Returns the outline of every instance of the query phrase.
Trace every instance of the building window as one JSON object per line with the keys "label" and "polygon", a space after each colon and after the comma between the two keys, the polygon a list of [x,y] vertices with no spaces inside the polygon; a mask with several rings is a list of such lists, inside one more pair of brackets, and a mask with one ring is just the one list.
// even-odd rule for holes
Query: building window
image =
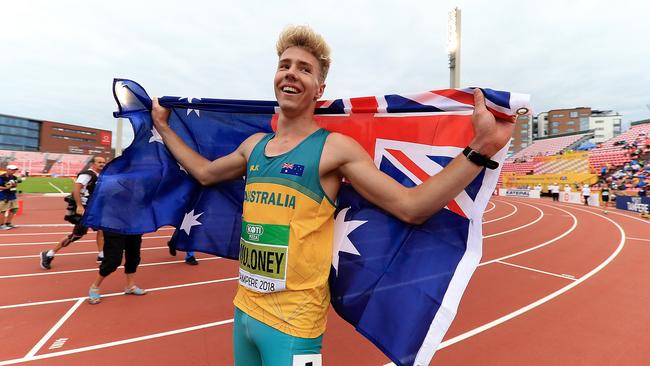
{"label": "building window", "polygon": [[557,134],[559,133],[559,129],[555,128],[554,127],[551,131],[552,134]]}
{"label": "building window", "polygon": [[577,118],[578,116],[578,112],[576,111],[572,111],[571,113],[570,111],[570,115],[569,113],[570,118]]}
{"label": "building window", "polygon": [[600,123],[598,124],[603,123],[605,122],[602,120],[595,120],[595,123]]}
{"label": "building window", "polygon": [[573,128],[568,128],[567,131],[567,133],[571,132],[575,132],[575,129]]}
{"label": "building window", "polygon": [[561,113],[555,113],[550,115],[552,116],[550,117],[554,118],[558,118],[565,117],[565,115]]}
{"label": "building window", "polygon": [[575,123],[575,121],[569,121],[568,120],[567,125],[574,125]]}
{"label": "building window", "polygon": [[38,122],[27,120],[15,118],[0,116],[0,126],[7,126],[18,127],[38,131],[40,126]]}
{"label": "building window", "polygon": [[78,134],[89,135],[93,136],[97,134],[95,132],[85,131],[78,130],[65,128],[57,127],[52,127],[53,130],[63,132],[76,133]]}
{"label": "building window", "polygon": [[53,138],[59,139],[76,141],[85,142],[96,142],[96,140],[94,139],[88,139],[84,138],[67,136],[57,135],[52,135]]}
{"label": "building window", "polygon": [[558,122],[552,122],[551,125],[553,127],[557,127],[561,124]]}

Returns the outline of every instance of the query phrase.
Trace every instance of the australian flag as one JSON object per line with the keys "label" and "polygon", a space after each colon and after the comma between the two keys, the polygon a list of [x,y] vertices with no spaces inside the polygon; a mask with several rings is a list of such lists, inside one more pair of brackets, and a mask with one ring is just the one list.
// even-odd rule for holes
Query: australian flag
{"label": "australian flag", "polygon": [[291,175],[302,176],[302,175],[304,171],[304,166],[299,164],[289,163],[284,163],[281,167],[281,169],[280,173],[283,174],[287,174]]}
{"label": "australian flag", "polygon": [[[485,170],[454,199],[422,225],[406,224],[368,202],[344,182],[338,197],[330,284],[333,306],[338,314],[353,325],[398,365],[427,365],[452,322],[463,292],[481,257],[482,232],[481,227],[482,215],[498,180],[499,170]],[[84,216],[84,223],[90,227],[130,234],[153,232],[166,224],[179,228],[174,238],[179,249],[199,251],[234,259],[238,257],[245,178],[206,187],[199,185],[174,158],[164,145],[150,118],[151,99],[140,85],[130,80],[115,79],[114,94],[119,109],[114,116],[131,120],[135,134],[134,142],[104,168]],[[322,127],[354,137],[373,158],[377,167],[405,186],[416,186],[444,168],[472,139],[473,88],[429,91],[410,95],[389,95],[321,101],[317,103],[316,120]],[[277,123],[277,102],[271,101],[231,100],[184,97],[162,97],[159,103],[171,109],[170,126],[189,146],[210,160],[227,155],[252,133],[273,131]],[[488,109],[496,116],[502,118],[529,113],[528,96],[483,88]],[[281,167],[284,174],[302,175],[303,167],[296,163]],[[507,150],[505,146],[493,159],[502,162]]]}

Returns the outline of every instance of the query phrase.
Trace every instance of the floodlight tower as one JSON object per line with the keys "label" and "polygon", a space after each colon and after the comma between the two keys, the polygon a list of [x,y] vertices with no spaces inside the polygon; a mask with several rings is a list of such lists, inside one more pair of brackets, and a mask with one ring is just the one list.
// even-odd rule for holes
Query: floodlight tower
{"label": "floodlight tower", "polygon": [[461,11],[457,6],[449,13],[448,26],[448,36],[447,49],[449,58],[450,80],[450,88],[460,88],[460,63],[461,29]]}
{"label": "floodlight tower", "polygon": [[121,156],[122,152],[122,143],[123,125],[123,121],[122,117],[117,119],[117,124],[115,142],[115,157]]}

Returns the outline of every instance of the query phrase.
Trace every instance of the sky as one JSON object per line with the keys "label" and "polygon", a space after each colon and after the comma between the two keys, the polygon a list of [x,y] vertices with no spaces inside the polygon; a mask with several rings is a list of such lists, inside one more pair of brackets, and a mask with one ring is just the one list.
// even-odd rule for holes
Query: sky
{"label": "sky", "polygon": [[[151,96],[173,95],[199,97],[274,100],[272,83],[277,61],[275,43],[280,32],[288,25],[308,24],[325,37],[332,49],[332,63],[323,99],[418,92],[448,88],[447,21],[450,9],[461,8],[461,87],[476,86],[529,94],[535,114],[553,109],[580,107],[616,111],[623,115],[624,126],[633,121],[650,118],[650,44],[647,38],[650,33],[650,1],[554,0],[544,1],[504,0],[481,1],[403,0],[290,1],[286,0],[238,1],[122,1],[99,2],[83,0],[37,1],[5,1],[0,18],[0,114],[67,123],[116,131],[116,122],[111,113],[116,110],[111,88],[113,78],[126,78],[139,82]],[[128,127],[123,135],[127,144],[132,139],[133,133]]]}

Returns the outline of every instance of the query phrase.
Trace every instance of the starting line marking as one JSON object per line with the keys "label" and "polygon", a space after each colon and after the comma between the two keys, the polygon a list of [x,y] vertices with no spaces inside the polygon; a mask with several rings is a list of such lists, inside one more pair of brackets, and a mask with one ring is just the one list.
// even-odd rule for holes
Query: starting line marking
{"label": "starting line marking", "polygon": [[626,238],[632,240],[646,241],[650,241],[650,239],[637,238],[631,237]]}
{"label": "starting line marking", "polygon": [[59,320],[37,343],[23,358],[26,359],[31,359],[66,321],[78,308],[84,301],[83,297],[82,299],[77,300],[77,301]]}
{"label": "starting line marking", "polygon": [[56,349],[60,348],[65,344],[68,339],[69,338],[60,338],[56,340],[55,340],[51,346],[47,349],[53,350],[51,349]]}
{"label": "starting line marking", "polygon": [[96,345],[77,348],[69,350],[56,352],[35,356],[3,361],[0,362],[0,366],[10,365],[23,362],[50,358],[89,351],[117,346],[125,344],[168,336],[183,333],[219,326],[231,323],[234,321],[232,318],[219,321],[169,331],[138,337],[100,344]]}
{"label": "starting line marking", "polygon": [[514,264],[502,261],[496,261],[496,263],[500,263],[501,264],[518,268],[527,270],[544,274],[548,275],[562,278],[567,279],[576,280],[575,276],[566,274],[558,274],[544,271],[532,268]]}

